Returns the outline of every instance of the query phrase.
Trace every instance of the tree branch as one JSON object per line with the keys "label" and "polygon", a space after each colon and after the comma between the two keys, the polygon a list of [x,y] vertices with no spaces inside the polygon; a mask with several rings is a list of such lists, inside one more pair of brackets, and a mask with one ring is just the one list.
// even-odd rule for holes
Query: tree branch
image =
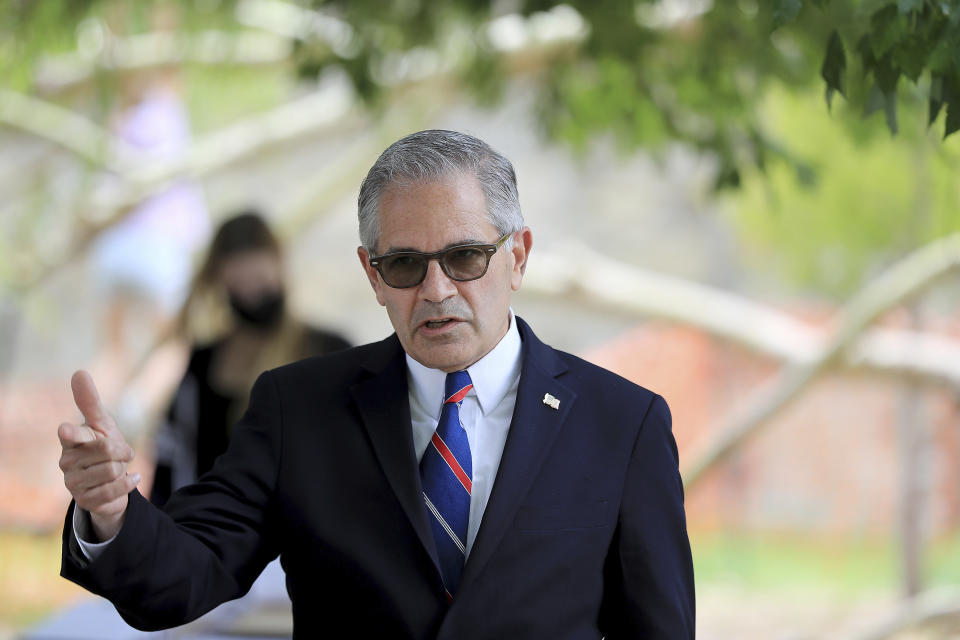
{"label": "tree branch", "polygon": [[0,123],[19,129],[58,145],[78,156],[83,160],[121,175],[128,164],[116,161],[110,154],[120,154],[129,158],[136,158],[141,152],[82,115],[48,101],[6,89],[0,88]]}
{"label": "tree branch", "polygon": [[157,32],[121,37],[106,33],[101,48],[91,55],[79,51],[43,58],[38,64],[34,73],[34,81],[39,93],[54,93],[92,81],[98,71],[139,71],[166,66],[188,63],[211,65],[264,65],[287,63],[290,59],[292,47],[288,40],[269,34],[254,32],[234,34],[216,31],[205,31],[189,34],[174,32]]}
{"label": "tree branch", "polygon": [[525,289],[553,296],[580,294],[592,304],[600,303],[622,311],[652,316],[700,328],[716,336],[785,361],[785,368],[775,381],[756,393],[741,409],[731,414],[717,429],[718,437],[687,466],[684,475],[686,487],[693,487],[709,469],[726,459],[741,443],[761,430],[770,418],[804,390],[820,373],[837,364],[899,376],[910,375],[929,383],[946,384],[960,390],[960,344],[947,338],[921,336],[909,331],[871,331],[859,342],[868,325],[883,313],[934,283],[937,279],[960,268],[960,234],[952,235],[920,248],[871,283],[839,312],[832,332],[825,337],[782,312],[706,286],[622,265],[582,247],[568,248],[533,262],[526,276]]}
{"label": "tree branch", "polygon": [[[93,190],[88,198],[77,206],[87,220],[95,220],[83,229],[69,250],[54,263],[37,267],[34,273],[16,280],[16,291],[22,294],[34,289],[83,252],[99,234],[122,220],[136,204],[168,187],[177,180],[194,179],[224,168],[262,151],[267,147],[323,131],[341,127],[349,118],[352,98],[341,91],[321,90],[203,137],[195,142],[186,152],[170,160],[145,160],[138,164],[114,167],[122,180],[118,183],[106,183]],[[46,137],[50,138],[51,130],[46,130]]]}
{"label": "tree branch", "polygon": [[803,391],[822,373],[839,360],[867,326],[881,314],[920,292],[945,275],[960,269],[960,234],[955,234],[934,242],[912,253],[869,284],[840,311],[834,330],[810,362],[789,364],[774,382],[757,392],[740,411],[735,410],[716,430],[717,437],[701,454],[695,456],[683,475],[686,487],[691,488],[712,468],[724,460],[749,438],[757,434],[769,423],[770,419]]}
{"label": "tree branch", "polygon": [[[602,306],[617,312],[655,318],[700,329],[715,337],[737,344],[755,353],[795,365],[814,362],[824,342],[823,331],[812,327],[787,313],[734,294],[686,280],[613,261],[579,244],[564,244],[555,252],[538,254],[525,275],[523,292],[551,297],[577,298],[585,305]],[[866,332],[843,354],[842,365],[870,373],[911,378],[926,384],[938,384],[960,390],[960,340],[903,330],[875,329]]]}

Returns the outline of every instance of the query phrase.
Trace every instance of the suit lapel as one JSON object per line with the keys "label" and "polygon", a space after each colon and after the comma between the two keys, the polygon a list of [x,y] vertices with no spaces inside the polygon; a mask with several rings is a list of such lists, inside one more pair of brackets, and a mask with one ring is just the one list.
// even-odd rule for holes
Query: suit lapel
{"label": "suit lapel", "polygon": [[375,351],[363,366],[373,375],[350,388],[376,455],[386,476],[404,511],[435,566],[439,564],[423,502],[417,462],[413,444],[406,369],[404,353],[395,335],[382,342],[383,349]]}
{"label": "suit lapel", "polygon": [[[566,370],[566,366],[551,349],[538,340],[524,321],[517,319],[523,342],[523,362],[516,403],[510,429],[490,498],[484,513],[479,531],[466,565],[460,591],[479,573],[512,522],[519,506],[537,475],[577,395],[556,378]],[[558,408],[551,407],[543,402],[546,393],[559,400]]]}

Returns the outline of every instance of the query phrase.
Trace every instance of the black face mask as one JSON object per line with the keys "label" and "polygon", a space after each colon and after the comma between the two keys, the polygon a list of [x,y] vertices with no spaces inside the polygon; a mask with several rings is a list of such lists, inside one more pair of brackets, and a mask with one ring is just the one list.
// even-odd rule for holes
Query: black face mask
{"label": "black face mask", "polygon": [[233,295],[229,295],[229,303],[235,318],[244,324],[260,328],[270,328],[276,326],[283,315],[284,305],[284,293],[280,291],[266,293],[255,301],[251,302],[242,300]]}

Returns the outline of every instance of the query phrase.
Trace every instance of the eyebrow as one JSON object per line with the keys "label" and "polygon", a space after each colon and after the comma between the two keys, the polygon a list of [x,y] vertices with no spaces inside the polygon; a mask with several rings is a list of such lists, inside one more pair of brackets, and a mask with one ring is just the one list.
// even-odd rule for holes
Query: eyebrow
{"label": "eyebrow", "polygon": [[[454,247],[465,246],[495,244],[485,241],[487,240],[467,239],[456,241],[448,244],[439,250],[437,251],[444,251]],[[389,247],[382,255],[386,255],[394,253],[404,253],[408,252],[413,253],[436,253],[434,252],[424,252],[411,247]]]}

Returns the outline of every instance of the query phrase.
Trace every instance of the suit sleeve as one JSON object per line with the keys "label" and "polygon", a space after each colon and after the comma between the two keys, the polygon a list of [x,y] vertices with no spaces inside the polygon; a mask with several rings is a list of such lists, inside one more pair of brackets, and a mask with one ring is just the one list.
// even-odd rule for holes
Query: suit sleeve
{"label": "suit sleeve", "polygon": [[695,602],[693,568],[685,520],[683,487],[678,468],[678,452],[671,430],[671,416],[666,402],[661,396],[655,396],[640,428],[627,471],[618,526],[605,569],[606,590],[601,618],[607,640],[638,638],[649,640],[692,640],[695,636]]}
{"label": "suit sleeve", "polygon": [[218,459],[213,469],[196,483],[176,492],[161,512],[136,491],[131,493],[124,524],[118,535],[95,561],[88,561],[80,552],[71,526],[74,504],[69,510],[65,527],[61,575],[110,600],[128,623],[141,630],[157,630],[190,622],[223,602],[245,594],[261,571],[278,553],[276,533],[270,526],[278,520],[271,517],[282,442],[282,411],[278,391],[270,373],[262,375],[252,389],[248,411],[234,429],[227,452]]}

